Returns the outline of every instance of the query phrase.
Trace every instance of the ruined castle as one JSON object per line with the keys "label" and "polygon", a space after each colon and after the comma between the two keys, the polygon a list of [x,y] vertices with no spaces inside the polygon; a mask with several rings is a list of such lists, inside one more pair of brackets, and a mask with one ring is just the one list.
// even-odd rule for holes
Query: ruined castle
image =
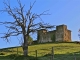
{"label": "ruined castle", "polygon": [[37,35],[37,39],[38,43],[53,42],[71,42],[71,31],[67,29],[67,26],[65,25],[58,25],[60,26],[56,26],[56,30],[50,31],[48,31],[45,29],[38,30]]}

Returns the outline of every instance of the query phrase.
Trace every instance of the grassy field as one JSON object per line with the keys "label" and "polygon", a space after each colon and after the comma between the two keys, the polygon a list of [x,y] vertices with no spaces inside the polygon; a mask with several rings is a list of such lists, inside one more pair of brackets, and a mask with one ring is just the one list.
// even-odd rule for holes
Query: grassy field
{"label": "grassy field", "polygon": [[[45,44],[36,44],[36,45],[31,45],[31,46],[29,46],[29,58],[33,58],[31,60],[34,60],[36,56],[36,52],[35,51],[37,50],[37,56],[39,57],[37,58],[38,60],[50,60],[51,57],[51,53],[52,53],[52,46],[54,48],[54,60],[75,60],[76,57],[76,60],[80,60],[80,44],[76,44],[76,43],[45,43]],[[17,52],[17,48],[7,48],[7,49],[4,49],[0,52],[0,60],[11,60],[11,59],[16,59],[14,58],[15,57],[17,56],[17,60],[23,60],[23,57],[22,57],[22,48],[21,47],[18,47],[18,52]],[[13,57],[13,54],[19,54],[18,56],[17,55],[14,55],[14,57]]]}

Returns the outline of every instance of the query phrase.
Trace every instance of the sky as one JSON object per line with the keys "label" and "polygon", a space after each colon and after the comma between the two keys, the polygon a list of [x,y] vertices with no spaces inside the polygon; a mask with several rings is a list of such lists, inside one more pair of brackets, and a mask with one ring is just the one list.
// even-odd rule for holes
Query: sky
{"label": "sky", "polygon": [[[50,15],[46,15],[41,17],[44,22],[47,23],[51,24],[52,25],[59,25],[63,24],[67,25],[67,27],[70,31],[71,29],[71,37],[72,41],[79,41],[79,37],[78,36],[79,32],[78,31],[80,28],[80,0],[36,0],[36,2],[34,5],[33,9],[32,10],[33,13],[35,13],[39,14],[43,12],[43,11],[50,10],[46,13],[50,13]],[[0,48],[4,48],[18,46],[20,45],[18,38],[21,38],[19,37],[15,38],[17,37],[11,37],[9,42],[7,42],[4,40],[0,38],[0,44]],[[0,21],[13,21],[14,20],[11,16],[6,13],[0,12]],[[25,10],[27,11],[29,9],[30,3],[32,4],[35,0],[21,0],[22,4],[24,5],[25,3]],[[10,4],[13,9],[16,5],[18,8],[17,0],[10,0]],[[4,6],[3,1],[6,1],[7,3],[7,0],[0,0],[0,10],[4,9],[5,8],[5,4]],[[2,32],[6,32],[7,30],[4,26],[0,25],[0,33],[2,33]],[[36,39],[36,35],[32,37],[34,38],[32,39]],[[0,37],[3,35],[0,34],[0,36]]]}

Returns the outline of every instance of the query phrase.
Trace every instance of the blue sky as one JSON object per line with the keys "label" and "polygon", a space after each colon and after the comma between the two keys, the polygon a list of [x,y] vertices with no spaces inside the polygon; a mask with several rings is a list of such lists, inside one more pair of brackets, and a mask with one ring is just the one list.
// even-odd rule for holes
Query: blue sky
{"label": "blue sky", "polygon": [[[79,41],[79,37],[78,36],[79,32],[78,31],[80,27],[80,0],[36,0],[36,3],[35,4],[32,10],[34,13],[39,13],[37,14],[41,13],[46,10],[50,10],[47,12],[51,14],[52,15],[42,16],[43,21],[46,23],[48,23],[52,25],[59,25],[63,24],[67,25],[68,29],[72,31],[72,41],[77,41],[75,40]],[[14,37],[10,39],[10,43],[8,43],[4,40],[0,38],[0,48],[10,47],[19,45],[19,41]],[[9,15],[6,13],[0,13],[0,21],[13,21],[13,18]],[[28,9],[31,1],[32,4],[35,0],[21,0],[22,4],[25,4],[25,10],[29,10]],[[18,6],[17,1],[15,0],[10,0],[11,6],[13,7]],[[5,27],[0,25],[0,33],[3,32],[6,32],[7,29]],[[0,0],[0,10],[4,8],[4,4],[3,3],[4,0]],[[37,36],[33,36],[33,39],[37,38],[35,37]],[[3,35],[0,34],[0,35],[1,36]]]}

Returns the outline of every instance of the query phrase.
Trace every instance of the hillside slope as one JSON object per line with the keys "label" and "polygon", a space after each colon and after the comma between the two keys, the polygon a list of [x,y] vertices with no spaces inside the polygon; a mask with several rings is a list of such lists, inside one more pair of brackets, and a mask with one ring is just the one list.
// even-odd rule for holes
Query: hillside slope
{"label": "hillside slope", "polygon": [[[35,58],[36,54],[36,49],[37,51],[37,55],[38,57],[42,57],[52,53],[52,46],[54,51],[55,60],[58,60],[55,58],[60,58],[58,57],[62,58],[60,57],[64,58],[67,57],[68,59],[68,56],[71,60],[70,55],[72,58],[72,55],[74,59],[74,53],[79,59],[80,53],[80,44],[72,43],[47,43],[45,44],[41,44],[33,45],[29,46],[29,56],[34,56]],[[4,55],[0,55],[1,56],[6,56],[12,54],[17,54],[22,55],[23,54],[22,49],[21,47],[17,47],[13,48],[8,48],[4,50],[3,49],[0,53],[4,53]],[[78,53],[78,57],[77,55]]]}

